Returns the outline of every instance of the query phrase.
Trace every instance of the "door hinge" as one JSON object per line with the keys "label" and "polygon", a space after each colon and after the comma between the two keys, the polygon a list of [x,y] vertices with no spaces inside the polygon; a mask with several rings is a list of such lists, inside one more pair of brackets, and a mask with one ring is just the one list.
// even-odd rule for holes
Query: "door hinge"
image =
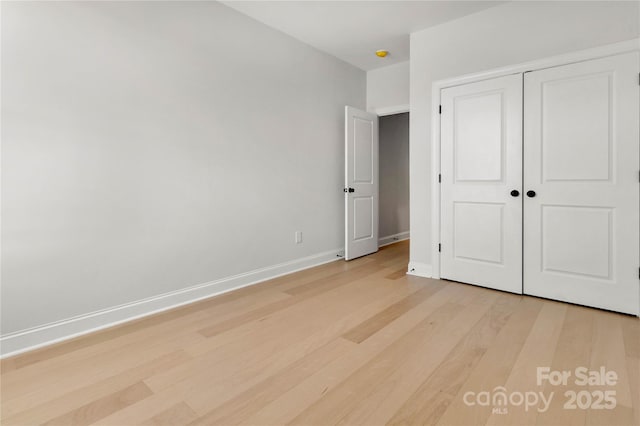
{"label": "door hinge", "polygon": [[439,174],[438,177],[438,182],[441,183],[441,174]]}
{"label": "door hinge", "polygon": [[442,114],[442,105],[439,105],[439,114]]}
{"label": "door hinge", "polygon": [[438,246],[438,252],[441,252],[441,243],[439,243]]}
{"label": "door hinge", "polygon": [[640,84],[640,72],[639,74],[639,86]]}

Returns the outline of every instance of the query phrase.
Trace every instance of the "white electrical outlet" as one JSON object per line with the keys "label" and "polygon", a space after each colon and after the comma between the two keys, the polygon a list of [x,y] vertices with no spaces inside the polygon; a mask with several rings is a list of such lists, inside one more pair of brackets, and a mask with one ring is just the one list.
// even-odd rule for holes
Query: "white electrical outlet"
{"label": "white electrical outlet", "polygon": [[302,243],[302,232],[300,231],[296,231],[295,234],[295,243],[298,244]]}

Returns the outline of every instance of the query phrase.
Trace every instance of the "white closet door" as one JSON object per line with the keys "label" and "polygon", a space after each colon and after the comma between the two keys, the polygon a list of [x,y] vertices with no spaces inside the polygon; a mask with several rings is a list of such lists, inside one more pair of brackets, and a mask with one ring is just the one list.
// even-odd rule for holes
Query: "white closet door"
{"label": "white closet door", "polygon": [[524,201],[524,293],[532,295],[633,314],[639,313],[639,162],[639,58],[637,52],[526,73],[524,99],[524,190],[529,192]]}
{"label": "white closet door", "polygon": [[522,291],[522,74],[518,74],[445,89],[441,93],[442,112],[441,117],[441,273],[442,278],[518,293]]}

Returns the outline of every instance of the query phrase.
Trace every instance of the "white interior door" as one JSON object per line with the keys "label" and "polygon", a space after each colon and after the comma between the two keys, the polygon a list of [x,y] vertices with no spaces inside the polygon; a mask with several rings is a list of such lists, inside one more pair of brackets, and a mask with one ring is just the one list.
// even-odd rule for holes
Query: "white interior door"
{"label": "white interior door", "polygon": [[345,259],[349,260],[378,251],[378,184],[378,116],[347,106],[345,110],[345,189]]}
{"label": "white interior door", "polygon": [[524,136],[524,191],[531,191],[524,201],[524,293],[533,295],[632,314],[639,314],[639,175],[639,58],[637,52],[611,57],[525,73]]}
{"label": "white interior door", "polygon": [[516,74],[484,81],[443,89],[441,95],[441,277],[448,279],[516,293],[522,293],[522,74]]}

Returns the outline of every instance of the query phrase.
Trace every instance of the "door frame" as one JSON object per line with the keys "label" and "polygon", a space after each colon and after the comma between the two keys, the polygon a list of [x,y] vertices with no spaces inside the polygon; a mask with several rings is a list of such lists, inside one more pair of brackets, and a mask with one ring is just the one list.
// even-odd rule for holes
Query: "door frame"
{"label": "door frame", "polygon": [[406,113],[410,112],[410,106],[407,104],[403,105],[400,105],[382,108],[378,108],[371,111],[366,111],[378,115],[376,116],[380,117],[399,114]]}
{"label": "door frame", "polygon": [[432,85],[431,122],[432,126],[431,135],[431,175],[431,233],[432,237],[431,246],[431,278],[437,279],[441,278],[440,271],[440,254],[438,249],[441,239],[441,190],[438,178],[441,172],[441,142],[440,115],[439,108],[441,104],[441,90],[447,88],[495,78],[513,74],[517,74],[579,62],[627,53],[636,51],[640,51],[640,37],[629,40],[590,49],[582,50],[495,69],[436,81]]}

